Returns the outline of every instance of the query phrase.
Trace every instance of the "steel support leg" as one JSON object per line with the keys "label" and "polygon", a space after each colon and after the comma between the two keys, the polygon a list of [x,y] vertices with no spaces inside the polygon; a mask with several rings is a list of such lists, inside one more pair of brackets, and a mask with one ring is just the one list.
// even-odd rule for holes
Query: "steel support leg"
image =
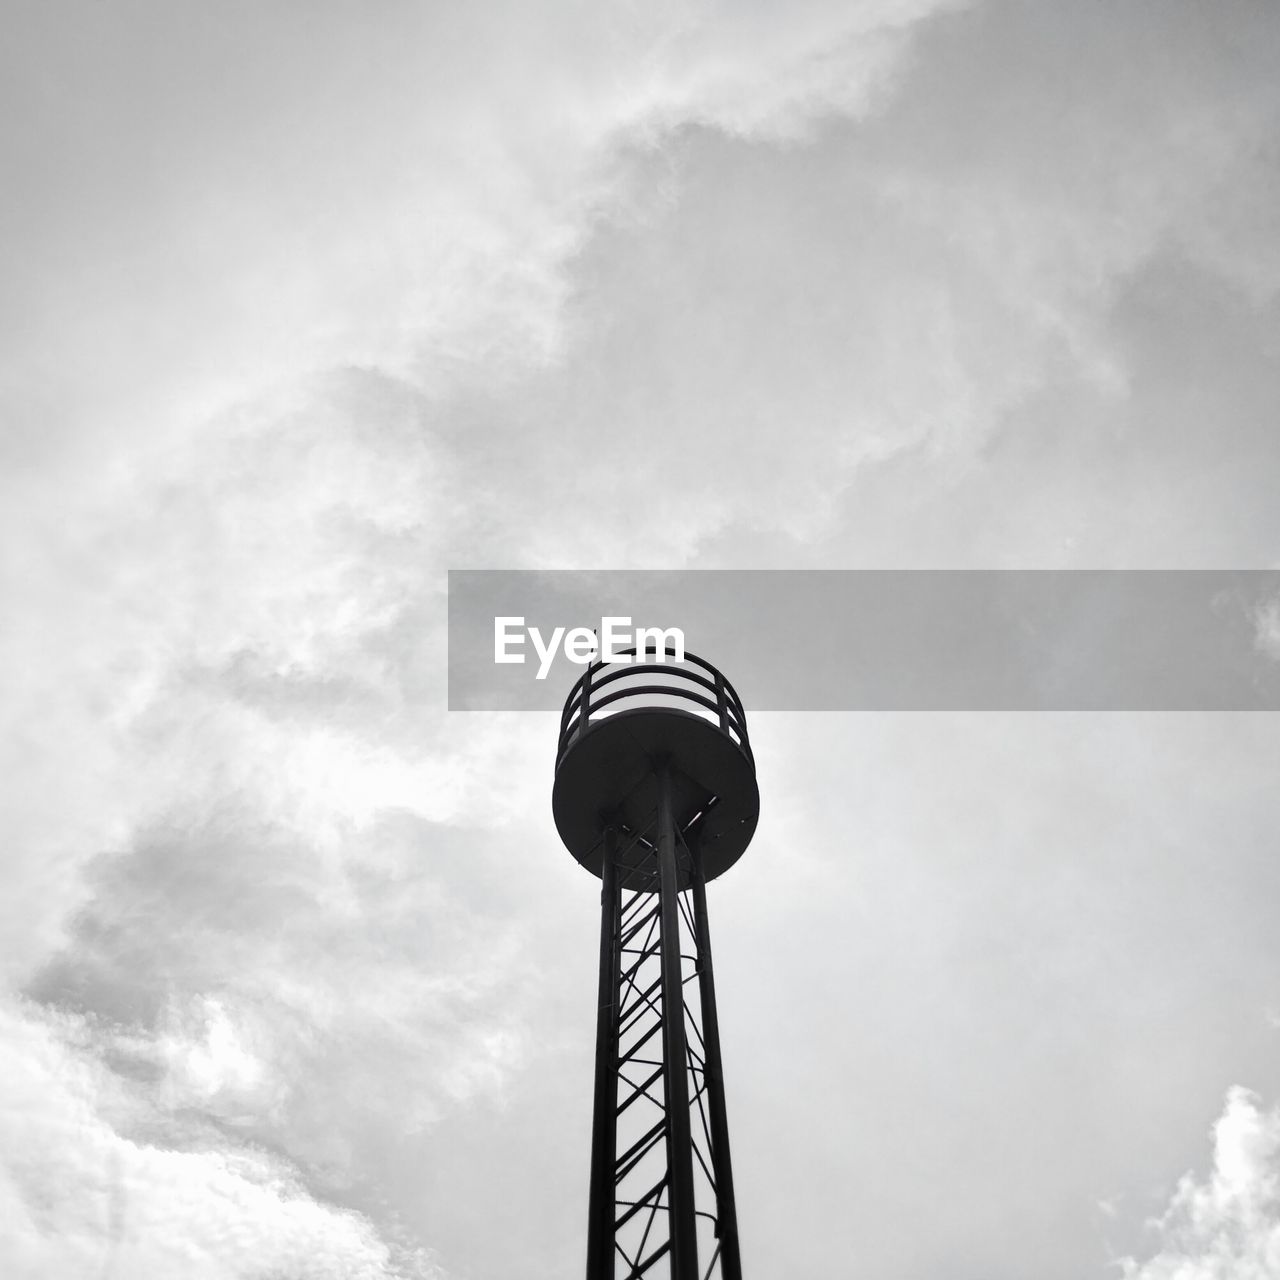
{"label": "steel support leg", "polygon": [[605,832],[602,883],[598,1023],[597,1028],[587,1258],[587,1280],[612,1280],[614,1273],[615,1235],[615,1170],[617,1119],[617,1039],[619,967],[619,927],[620,899],[616,870],[616,831],[611,827]]}
{"label": "steel support leg", "polygon": [[742,1280],[704,879],[696,834],[682,830],[673,811],[671,778],[661,770],[655,809],[642,830],[608,829],[603,838],[599,988],[586,1280],[713,1280]]}
{"label": "steel support leg", "polygon": [[727,1116],[704,875],[696,843],[692,851],[692,893],[697,944],[706,1094],[717,1202],[716,1213],[720,1252],[719,1259],[723,1280],[741,1280],[741,1263],[729,1143]]}
{"label": "steel support leg", "polygon": [[670,770],[663,768],[660,777],[657,845],[661,894],[662,998],[667,1124],[667,1142],[672,1250],[672,1280],[698,1280],[695,1202],[690,1125],[689,1098],[678,897],[678,874],[675,851],[676,834],[672,809]]}

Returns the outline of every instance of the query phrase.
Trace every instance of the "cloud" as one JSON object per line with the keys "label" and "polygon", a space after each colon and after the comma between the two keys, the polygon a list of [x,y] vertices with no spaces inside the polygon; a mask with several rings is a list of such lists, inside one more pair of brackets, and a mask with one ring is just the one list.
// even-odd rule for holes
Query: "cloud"
{"label": "cloud", "polygon": [[[545,564],[692,564],[752,533],[783,535],[793,555],[840,537],[839,551],[873,565],[903,561],[920,529],[950,519],[918,562],[945,561],[986,533],[989,556],[1107,561],[1107,537],[1139,514],[1099,488],[1113,463],[1167,547],[1180,506],[1163,491],[1214,475],[1182,448],[1238,433],[1243,455],[1267,452],[1252,411],[1269,393],[1235,363],[1189,368],[1168,296],[1204,303],[1186,333],[1222,332],[1242,364],[1256,341],[1260,368],[1273,335],[1262,306],[1269,268],[1242,286],[1246,262],[1271,260],[1265,219],[1241,217],[1237,240],[1220,234],[1234,208],[1275,183],[1264,142],[1280,123],[1280,99],[1259,53],[1242,53],[1234,37],[1204,39],[1192,5],[1168,15],[1161,59],[1144,58],[1153,17],[989,3],[922,23],[892,61],[891,90],[810,114],[803,145],[708,118],[637,149],[634,217],[604,218],[565,269],[570,281],[557,360],[492,389],[464,389],[448,408],[457,425],[538,483],[518,492],[475,467],[485,500],[492,484],[525,535],[506,555]],[[647,514],[643,536],[615,513],[641,502]],[[1159,391],[1182,376],[1196,393],[1165,404]],[[957,513],[954,490],[995,481]],[[858,502],[887,512],[866,537]],[[1235,243],[1235,263],[1204,248],[1211,240]],[[1070,490],[1048,513],[1041,495],[1059,485]],[[1256,47],[1274,48],[1274,29],[1264,21]],[[591,499],[608,490],[621,500],[606,510]],[[1216,523],[1235,529],[1238,514],[1222,510]],[[1118,539],[1110,562],[1126,562]]]}
{"label": "cloud", "polygon": [[[280,744],[281,700],[307,701],[346,723],[339,750],[370,761],[366,730],[399,716],[401,761],[386,760],[364,791],[406,792],[406,770],[423,764],[424,700],[437,698],[443,568],[450,563],[555,555],[564,539],[530,537],[538,513],[569,511],[578,484],[554,479],[558,448],[531,460],[506,402],[488,422],[478,397],[528,394],[528,379],[566,363],[576,256],[609,218],[627,219],[650,171],[635,157],[691,120],[764,139],[829,111],[863,110],[880,95],[908,35],[936,6],[907,0],[897,4],[807,5],[785,15],[723,8],[630,10],[510,7],[462,16],[393,5],[374,24],[337,6],[309,13],[303,42],[287,16],[245,9],[212,28],[198,5],[178,4],[143,25],[103,22],[90,5],[75,23],[24,10],[11,42],[5,92],[42,108],[6,113],[38,128],[0,127],[0,150],[13,158],[15,177],[0,240],[19,245],[0,317],[0,390],[8,428],[0,581],[14,624],[0,641],[17,732],[7,740],[14,883],[31,884],[40,907],[9,905],[3,966],[19,976],[58,943],[64,920],[84,901],[79,869],[99,849],[123,846],[172,788],[190,796],[212,772],[235,772]],[[450,776],[421,790],[434,814],[468,794],[452,746],[436,762]],[[637,532],[623,526],[595,552],[620,561],[634,554]]]}
{"label": "cloud", "polygon": [[1270,1280],[1280,1272],[1280,1108],[1264,1109],[1257,1096],[1237,1086],[1228,1093],[1223,1113],[1214,1127],[1213,1171],[1202,1181],[1190,1173],[1181,1180],[1165,1214],[1153,1226],[1159,1238],[1159,1251],[1143,1263],[1129,1257],[1121,1262],[1125,1280]]}
{"label": "cloud", "polygon": [[1254,644],[1258,652],[1272,659],[1280,660],[1280,599],[1272,599],[1259,601],[1254,610]]}
{"label": "cloud", "polygon": [[[0,230],[15,245],[1,324],[9,396],[20,412],[22,448],[47,455],[75,421],[110,422],[118,439],[196,429],[215,409],[307,371],[350,362],[439,382],[456,367],[483,363],[492,379],[507,365],[543,361],[558,350],[566,263],[595,225],[630,189],[613,151],[622,140],[658,136],[693,119],[757,136],[828,111],[862,107],[895,59],[879,51],[941,5],[929,0],[792,6],[786,15],[721,6],[632,8],[502,4],[477,13],[385,5],[375,23],[336,4],[314,7],[300,43],[293,11],[240,10],[212,26],[197,4],[177,3],[145,25],[105,22],[87,5],[68,23],[26,10],[10,44],[9,91],[37,126],[0,132],[16,193]],[[91,208],[88,228],[74,214]]]}
{"label": "cloud", "polygon": [[[377,22],[345,5],[241,6],[224,14],[184,0],[111,14],[23,7],[0,57],[0,140],[11,194],[0,211],[0,406],[6,418],[0,526],[0,667],[7,675],[1,976],[59,1013],[12,1013],[4,1032],[35,1097],[45,1089],[86,1142],[53,1140],[62,1120],[38,1107],[8,1149],[57,1152],[8,1174],[30,1267],[73,1272],[126,1202],[88,1196],[108,1225],[72,1222],[56,1185],[115,1184],[92,1160],[119,1161],[157,1222],[178,1222],[176,1254],[121,1254],[121,1274],[192,1274],[231,1236],[287,1253],[303,1220],[359,1267],[398,1267],[365,1222],[308,1199],[296,1177],[342,1197],[450,1111],[500,1101],[551,1035],[539,934],[570,930],[566,870],[542,870],[546,829],[512,837],[515,816],[545,812],[546,725],[443,713],[444,569],[453,564],[691,564],[728,531],[756,531],[794,551],[856,527],[843,496],[865,472],[944,462],[946,481],[969,470],[1019,406],[1057,389],[1123,406],[1133,372],[1108,310],[1123,285],[1171,245],[1238,290],[1271,206],[1257,180],[1274,105],[1265,76],[1238,77],[1173,39],[1172,69],[1146,57],[1152,24],[1134,21],[1103,65],[1113,29],[1085,18],[1087,40],[1064,56],[1048,6],[959,6],[922,0],[764,6],[379,6]],[[917,491],[854,555],[892,561],[925,502]],[[1202,82],[1235,105],[1216,111],[1188,89]],[[208,1275],[236,1274],[246,1254],[219,1254]],[[1269,298],[1270,264],[1249,287],[1255,305]],[[112,1108],[151,1128],[125,1138]],[[986,90],[1016,72],[1004,99]]]}
{"label": "cloud", "polygon": [[7,1274],[17,1280],[36,1280],[53,1275],[122,1280],[135,1276],[188,1276],[204,1280],[227,1280],[250,1276],[284,1276],[304,1280],[430,1280],[443,1275],[424,1252],[413,1253],[382,1238],[367,1219],[313,1198],[288,1163],[252,1147],[229,1147],[210,1132],[184,1146],[175,1144],[171,1130],[160,1143],[120,1129],[144,1130],[146,1118],[121,1108],[118,1085],[83,1048],[91,1026],[81,1020],[52,1016],[7,1003],[0,1010],[0,1058],[7,1091],[0,1114],[0,1239]]}
{"label": "cloud", "polygon": [[[27,985],[31,995],[47,1005],[101,1017],[104,1031],[95,1044],[160,1114],[209,1117],[321,1171],[335,1188],[351,1180],[353,1151],[363,1145],[419,1133],[460,1101],[499,1092],[533,1049],[528,1026],[540,977],[538,965],[516,962],[533,928],[515,909],[536,901],[537,862],[513,864],[505,840],[436,826],[407,813],[383,812],[363,828],[347,824],[323,842],[307,836],[281,815],[265,818],[246,795],[237,806],[229,796],[202,822],[190,810],[141,834],[131,848],[94,865],[91,903],[74,922],[68,943]],[[388,1088],[398,1101],[392,1112],[385,1105]]]}

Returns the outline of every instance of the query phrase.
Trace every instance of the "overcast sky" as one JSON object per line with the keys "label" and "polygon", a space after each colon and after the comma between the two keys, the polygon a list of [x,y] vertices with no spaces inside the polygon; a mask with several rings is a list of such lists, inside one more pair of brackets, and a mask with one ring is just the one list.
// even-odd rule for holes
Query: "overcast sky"
{"label": "overcast sky", "polygon": [[[1280,568],[1280,9],[1270,0],[843,0],[455,4],[338,0],[8,0],[0,52],[0,668],[3,678],[0,1000],[0,1272],[19,1280],[542,1280],[578,1274],[584,1254],[598,888],[559,845],[549,811],[555,716],[445,711],[445,572],[450,568]],[[1268,714],[767,714],[752,718],[763,814],[749,854],[709,892],[746,1274],[920,1280],[1270,1280],[1280,1275],[1280,721]]]}

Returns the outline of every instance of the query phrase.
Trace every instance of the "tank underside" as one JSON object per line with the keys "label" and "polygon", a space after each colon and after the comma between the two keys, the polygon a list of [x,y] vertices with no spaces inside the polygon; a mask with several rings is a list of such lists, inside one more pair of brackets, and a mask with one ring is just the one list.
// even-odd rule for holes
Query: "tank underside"
{"label": "tank underside", "polygon": [[671,777],[673,814],[678,831],[694,825],[706,880],[714,879],[735,862],[752,838],[758,818],[759,796],[753,763],[738,745],[718,727],[696,715],[664,707],[630,709],[596,720],[567,746],[556,773],[553,794],[553,814],[561,838],[574,857],[595,876],[603,872],[603,831],[612,824],[621,832],[641,833],[654,822],[660,787],[660,771],[665,765]]}

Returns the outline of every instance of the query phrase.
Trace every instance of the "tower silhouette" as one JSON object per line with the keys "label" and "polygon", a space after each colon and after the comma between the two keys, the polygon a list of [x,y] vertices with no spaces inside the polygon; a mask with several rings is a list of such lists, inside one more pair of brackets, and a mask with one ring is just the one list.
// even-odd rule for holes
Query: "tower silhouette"
{"label": "tower silhouette", "polygon": [[552,807],[560,837],[576,859],[602,881],[598,1012],[586,1275],[589,1280],[659,1277],[675,1280],[741,1280],[741,1267],[705,886],[735,862],[753,837],[760,799],[743,705],[719,670],[693,654],[651,648],[626,651],[630,664],[594,663],[574,685],[561,716]]}

